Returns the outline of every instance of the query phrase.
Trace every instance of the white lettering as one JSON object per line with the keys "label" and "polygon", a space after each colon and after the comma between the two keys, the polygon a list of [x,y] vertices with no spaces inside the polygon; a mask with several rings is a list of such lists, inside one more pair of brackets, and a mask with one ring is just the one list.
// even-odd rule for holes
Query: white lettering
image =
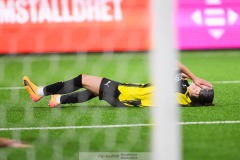
{"label": "white lettering", "polygon": [[86,6],[83,0],[73,0],[72,9],[73,7],[73,18],[75,22],[82,22],[86,20],[87,11],[86,10]]}
{"label": "white lettering", "polygon": [[31,21],[32,23],[36,23],[37,21],[37,8],[36,10],[37,6],[36,8],[37,2],[37,0],[31,0],[29,1],[30,13],[28,14],[32,15],[29,17],[31,17]]}
{"label": "white lettering", "polygon": [[63,21],[66,22],[71,22],[72,20],[72,18],[69,12],[68,0],[62,0],[62,4],[63,16]]}
{"label": "white lettering", "polygon": [[40,3],[39,10],[38,21],[41,23],[45,21],[47,22],[51,22],[52,21],[51,16],[51,9],[48,3],[48,0],[41,0]]}
{"label": "white lettering", "polygon": [[110,9],[112,9],[106,4],[110,1],[108,0],[102,0],[101,3],[102,1],[101,6],[101,13],[102,21],[107,21],[105,22],[112,21],[113,17],[113,16],[109,14]]}
{"label": "white lettering", "polygon": [[91,22],[95,21],[98,22],[102,22],[121,21],[123,18],[122,7],[121,5],[123,0],[0,0],[0,24],[12,24],[16,23],[20,24],[31,23],[55,23],[86,22]]}
{"label": "white lettering", "polygon": [[98,0],[89,0],[87,1],[88,11],[87,20],[90,21],[97,20],[95,21],[100,21],[101,19],[100,15],[101,17],[101,15],[99,11]]}
{"label": "white lettering", "polygon": [[121,4],[122,0],[113,0],[114,10],[114,17],[116,21],[118,21],[122,20],[122,13]]}
{"label": "white lettering", "polygon": [[51,1],[52,3],[51,2],[52,8],[52,13],[53,15],[52,16],[55,22],[62,22],[62,17],[60,16],[59,9],[58,0],[53,0]]}
{"label": "white lettering", "polygon": [[13,0],[11,0],[7,1],[5,5],[5,1],[3,1],[1,0],[0,3],[0,23],[15,23],[15,4]]}
{"label": "white lettering", "polygon": [[18,23],[23,24],[28,22],[29,20],[29,15],[27,10],[26,9],[27,4],[26,0],[20,0],[16,1],[16,19]]}

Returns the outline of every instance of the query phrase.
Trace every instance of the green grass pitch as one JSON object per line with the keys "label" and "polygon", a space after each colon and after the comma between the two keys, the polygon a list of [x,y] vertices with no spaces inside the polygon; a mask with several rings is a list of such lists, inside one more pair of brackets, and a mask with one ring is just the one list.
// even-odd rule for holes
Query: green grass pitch
{"label": "green grass pitch", "polygon": [[[149,63],[147,54],[135,53],[125,54],[84,54],[44,55],[0,56],[0,128],[5,130],[0,130],[0,137],[17,139],[33,145],[35,147],[28,149],[18,149],[6,148],[0,149],[0,159],[7,159],[11,160],[22,159],[31,159],[31,157],[41,160],[55,159],[62,160],[68,159],[75,160],[79,160],[79,152],[150,152],[151,128],[147,126],[139,127],[97,128],[91,128],[93,126],[132,124],[151,124],[150,112],[151,108],[114,108],[110,106],[104,101],[100,101],[96,98],[88,102],[80,104],[67,105],[57,108],[50,109],[47,105],[50,97],[46,97],[37,103],[32,103],[26,91],[19,87],[23,87],[22,80],[23,75],[28,75],[37,85],[46,85],[57,81],[69,79],[82,73],[105,77],[122,82],[149,82],[150,76],[148,65]],[[187,51],[180,54],[181,61],[197,75],[208,80],[213,83],[215,91],[215,107],[192,107],[180,108],[181,118],[182,122],[240,121],[240,101],[239,97],[240,79],[240,50],[229,51]],[[184,160],[233,160],[240,159],[240,123],[234,124],[213,124],[181,125],[182,129],[182,154]],[[63,126],[88,126],[89,128],[69,129],[62,129],[6,130],[10,128],[51,127],[60,127]]]}

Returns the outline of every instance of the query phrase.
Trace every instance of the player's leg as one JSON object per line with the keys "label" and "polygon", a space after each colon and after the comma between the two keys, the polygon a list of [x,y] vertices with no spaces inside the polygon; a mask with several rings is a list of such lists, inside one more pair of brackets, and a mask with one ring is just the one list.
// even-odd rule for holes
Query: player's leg
{"label": "player's leg", "polygon": [[94,76],[83,74],[80,75],[67,81],[58,82],[44,87],[43,88],[44,97],[45,96],[57,94],[65,94],[73,92],[81,88],[85,88],[91,91],[96,95],[100,94],[99,93],[99,89],[102,78],[97,76]]}
{"label": "player's leg", "polygon": [[40,87],[36,85],[26,76],[23,77],[23,81],[26,89],[30,95],[30,97],[33,101],[37,102],[38,101],[44,96],[46,96],[56,94],[64,94],[72,92],[77,90],[83,87],[82,84],[82,75],[80,75],[76,77],[67,81],[63,81],[48,85],[44,87]]}
{"label": "player's leg", "polygon": [[88,90],[83,90],[85,91],[75,92],[63,95],[53,95],[51,96],[51,100],[49,102],[49,106],[52,107],[56,107],[61,104],[65,104],[80,103],[85,102],[95,97],[96,97],[94,93],[92,91]]}
{"label": "player's leg", "polygon": [[59,105],[60,104],[75,103],[79,103],[87,101],[97,96],[101,96],[99,98],[100,100],[104,100],[106,101],[113,106],[117,107],[121,107],[125,106],[124,104],[119,101],[118,96],[119,95],[118,86],[119,83],[105,78],[104,79],[100,77],[82,74],[82,86],[87,89],[86,91],[70,93],[71,94],[61,95],[52,95],[51,98],[49,105],[51,107],[55,107]]}
{"label": "player's leg", "polygon": [[76,77],[66,81],[62,81],[51,84],[44,87],[40,88],[40,92],[42,92],[42,95],[45,96],[57,94],[65,94],[73,92],[83,87],[82,82],[82,74],[80,74],[80,75]]}
{"label": "player's leg", "polygon": [[100,77],[82,74],[80,75],[67,81],[63,81],[59,82],[43,87],[39,87],[33,83],[32,83],[30,79],[26,76],[23,77],[24,84],[26,89],[30,95],[31,99],[36,102],[42,98],[44,96],[52,95],[57,94],[65,94],[73,92],[83,87],[91,91],[96,95],[100,94],[99,93],[99,89],[102,78]]}
{"label": "player's leg", "polygon": [[100,83],[101,85],[102,78],[100,77],[88,75],[82,74],[81,77],[81,85],[82,87],[87,89],[87,90],[79,92],[70,93],[65,95],[59,95],[59,94],[51,96],[51,100],[49,102],[49,106],[51,107],[55,107],[61,104],[77,103],[81,103],[89,100],[99,95]]}
{"label": "player's leg", "polygon": [[95,94],[97,97],[99,94],[100,86],[103,78],[101,77],[88,75],[82,74],[82,83],[83,87],[89,90]]}

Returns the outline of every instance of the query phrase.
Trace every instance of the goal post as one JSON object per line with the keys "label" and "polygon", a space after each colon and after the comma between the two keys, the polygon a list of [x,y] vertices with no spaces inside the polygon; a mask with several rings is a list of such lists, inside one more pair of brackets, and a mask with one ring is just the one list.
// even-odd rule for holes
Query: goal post
{"label": "goal post", "polygon": [[152,30],[152,35],[153,47],[150,54],[150,63],[152,79],[155,86],[155,91],[154,98],[155,106],[152,110],[151,114],[153,121],[154,126],[152,130],[151,148],[152,154],[152,160],[181,160],[180,130],[180,128],[177,124],[179,119],[179,115],[175,97],[175,94],[177,86],[175,86],[174,79],[177,67],[177,51],[174,46],[174,33],[173,24],[174,2],[173,0],[151,0],[151,10],[153,15]]}

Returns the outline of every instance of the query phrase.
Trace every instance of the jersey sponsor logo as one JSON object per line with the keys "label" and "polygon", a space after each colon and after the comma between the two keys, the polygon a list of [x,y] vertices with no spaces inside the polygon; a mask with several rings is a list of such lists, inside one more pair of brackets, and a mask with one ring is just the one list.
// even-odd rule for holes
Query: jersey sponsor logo
{"label": "jersey sponsor logo", "polygon": [[103,84],[109,87],[109,85],[111,82],[112,81],[109,81],[105,84]]}
{"label": "jersey sponsor logo", "polygon": [[182,84],[183,87],[187,87],[187,85],[186,84]]}

